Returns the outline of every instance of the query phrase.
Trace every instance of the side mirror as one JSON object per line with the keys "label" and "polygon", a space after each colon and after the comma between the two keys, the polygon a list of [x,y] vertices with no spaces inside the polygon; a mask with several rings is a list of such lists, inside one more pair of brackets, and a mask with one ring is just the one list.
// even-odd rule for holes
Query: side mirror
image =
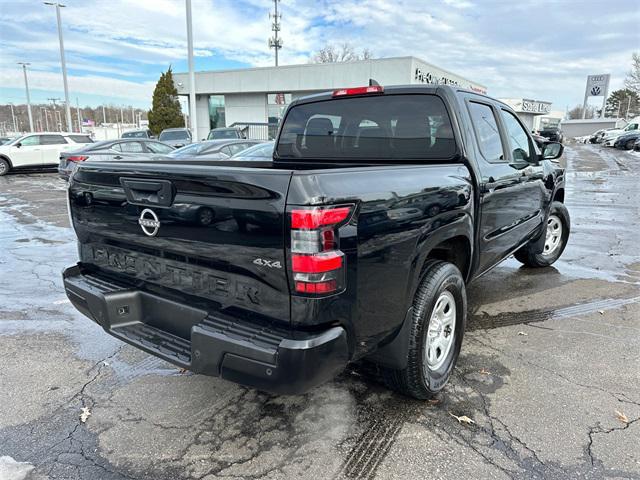
{"label": "side mirror", "polygon": [[561,143],[557,142],[549,142],[544,144],[542,148],[542,159],[547,160],[551,160],[560,158],[563,153],[564,147]]}
{"label": "side mirror", "polygon": [[20,148],[22,146],[21,142],[19,142],[14,145],[14,146],[18,148]]}

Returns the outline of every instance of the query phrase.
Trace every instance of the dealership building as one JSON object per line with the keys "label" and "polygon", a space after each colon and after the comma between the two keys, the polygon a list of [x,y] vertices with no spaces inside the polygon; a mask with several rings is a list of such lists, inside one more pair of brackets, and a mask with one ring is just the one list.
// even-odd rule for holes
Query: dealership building
{"label": "dealership building", "polygon": [[[435,66],[414,57],[397,57],[349,62],[314,64],[291,65],[219,71],[195,72],[196,109],[198,132],[194,137],[198,139],[206,138],[211,128],[235,126],[245,127],[250,124],[270,125],[274,131],[288,104],[294,99],[309,94],[341,88],[368,85],[371,78],[381,85],[427,84],[443,84],[456,85],[481,93],[486,93],[486,86]],[[189,79],[187,73],[174,73],[174,81],[179,95],[189,95]]]}

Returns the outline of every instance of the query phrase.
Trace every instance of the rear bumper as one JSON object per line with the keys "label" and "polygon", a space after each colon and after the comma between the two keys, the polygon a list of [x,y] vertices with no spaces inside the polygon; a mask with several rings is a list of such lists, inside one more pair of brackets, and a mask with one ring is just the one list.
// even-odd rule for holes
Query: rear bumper
{"label": "rear bumper", "polygon": [[262,323],[249,322],[216,312],[209,312],[124,285],[83,270],[81,263],[64,270],[63,277],[66,294],[74,306],[82,313],[100,325],[109,334],[176,365],[205,375],[218,376],[233,382],[280,394],[293,394],[302,393],[332,378],[344,368],[349,358],[346,331],[341,327],[334,327],[321,332],[302,332]]}

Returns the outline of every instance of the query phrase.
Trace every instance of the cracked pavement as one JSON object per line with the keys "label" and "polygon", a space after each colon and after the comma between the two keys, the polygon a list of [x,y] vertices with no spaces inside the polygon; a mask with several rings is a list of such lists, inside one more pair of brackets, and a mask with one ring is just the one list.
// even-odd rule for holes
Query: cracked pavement
{"label": "cracked pavement", "polygon": [[[423,403],[391,393],[378,383],[375,370],[366,364],[346,369],[338,378],[302,396],[277,397],[216,379],[187,373],[111,337],[71,307],[61,286],[60,269],[77,261],[74,234],[68,227],[63,183],[54,173],[25,173],[0,177],[0,479],[99,479],[330,478],[476,478],[559,479],[640,478],[640,252],[637,239],[640,232],[640,155],[589,145],[572,145],[567,147],[564,160],[568,163],[566,202],[572,217],[572,236],[563,257],[551,268],[528,271],[511,258],[468,287],[470,316],[463,350],[450,384],[438,398]],[[79,419],[83,406],[92,412],[85,423]],[[454,416],[469,416],[473,424],[459,423]]]}

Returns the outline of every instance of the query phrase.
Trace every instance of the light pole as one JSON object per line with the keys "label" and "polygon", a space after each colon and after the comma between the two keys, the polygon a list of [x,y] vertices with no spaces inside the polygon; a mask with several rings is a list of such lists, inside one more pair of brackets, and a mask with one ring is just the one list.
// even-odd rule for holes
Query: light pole
{"label": "light pole", "polygon": [[29,122],[30,128],[30,132],[34,132],[32,114],[30,100],[30,95],[28,82],[27,75],[27,67],[31,64],[27,62],[16,62],[20,65],[22,65],[25,83],[26,94],[28,111]]}
{"label": "light pole", "polygon": [[196,96],[195,87],[195,78],[193,54],[192,14],[191,0],[185,0],[186,2],[187,39],[188,47],[188,58],[189,80],[189,120],[192,134],[196,139],[200,138],[197,131]]}
{"label": "light pole", "polygon": [[62,32],[60,7],[61,8],[65,7],[65,5],[57,2],[44,2],[45,5],[54,6],[56,7],[57,26],[59,37],[60,53],[64,87],[67,124],[67,128],[70,133],[73,129],[70,107],[68,85],[66,65],[64,49],[64,44]]}
{"label": "light pole", "polygon": [[14,107],[13,103],[9,103],[11,109],[11,113],[14,131],[14,133],[18,133],[15,115],[14,112]]}
{"label": "light pole", "polygon": [[61,112],[57,110],[55,110],[55,116],[57,119],[57,123],[58,129],[57,131],[61,132],[62,130],[62,123]]}
{"label": "light pole", "polygon": [[82,129],[81,110],[80,112],[78,97],[76,97],[76,109],[78,124],[78,132],[81,133],[82,133]]}
{"label": "light pole", "polygon": [[43,130],[48,132],[49,130],[49,124],[48,119],[47,110],[45,107],[41,107],[41,117],[44,111],[44,126],[46,126],[46,130]]}
{"label": "light pole", "polygon": [[107,126],[106,125],[106,119],[107,121],[106,117],[106,113],[104,104],[102,105],[103,119],[103,125]]}

